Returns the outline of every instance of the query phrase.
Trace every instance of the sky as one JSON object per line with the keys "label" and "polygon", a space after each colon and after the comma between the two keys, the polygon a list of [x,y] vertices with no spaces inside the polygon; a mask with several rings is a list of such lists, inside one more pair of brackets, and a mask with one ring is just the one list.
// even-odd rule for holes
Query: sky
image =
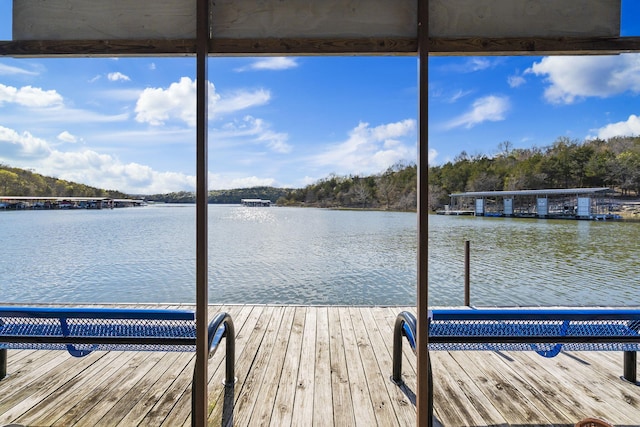
{"label": "sky", "polygon": [[[303,57],[209,58],[209,186],[211,190],[263,186],[299,188],[334,174],[341,176],[378,174],[397,163],[416,163],[418,130],[418,57]],[[131,194],[152,194],[195,190],[196,149],[195,122],[195,58],[1,58],[0,63],[0,164],[32,170],[40,174]],[[470,155],[496,155],[501,144],[508,141],[513,148],[547,147],[560,138],[578,140],[640,134],[640,54],[625,54],[616,56],[552,57],[430,57],[429,62],[429,164],[443,165],[464,151]],[[640,0],[623,0],[622,36],[640,36]],[[0,40],[11,40],[11,0],[0,0]]]}

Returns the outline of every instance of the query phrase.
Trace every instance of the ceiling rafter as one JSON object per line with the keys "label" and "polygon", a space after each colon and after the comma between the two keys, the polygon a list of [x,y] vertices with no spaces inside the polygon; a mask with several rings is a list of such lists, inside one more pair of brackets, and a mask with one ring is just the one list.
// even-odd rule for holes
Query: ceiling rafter
{"label": "ceiling rafter", "polygon": [[[483,56],[500,55],[504,56],[549,55],[598,55],[640,52],[640,37],[575,38],[569,37],[541,38],[429,38],[429,56]],[[275,39],[210,39],[209,44],[209,55],[214,56],[306,55],[395,55],[406,56],[417,55],[417,38],[279,38]],[[195,55],[196,39],[156,40],[76,40],[54,41],[42,40],[0,41],[0,55],[16,57],[51,56],[81,57],[100,56],[190,56]]]}

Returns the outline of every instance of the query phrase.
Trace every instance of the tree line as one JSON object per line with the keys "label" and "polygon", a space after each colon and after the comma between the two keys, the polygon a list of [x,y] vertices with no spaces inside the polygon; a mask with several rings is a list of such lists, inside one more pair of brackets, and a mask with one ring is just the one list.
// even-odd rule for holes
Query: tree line
{"label": "tree line", "polygon": [[[264,186],[250,188],[223,190],[215,190],[209,191],[208,203],[213,204],[239,204],[242,199],[259,199],[270,200],[274,202],[292,190],[289,189]],[[163,194],[144,196],[145,200],[150,201],[168,203],[196,203],[196,192],[181,191]]]}

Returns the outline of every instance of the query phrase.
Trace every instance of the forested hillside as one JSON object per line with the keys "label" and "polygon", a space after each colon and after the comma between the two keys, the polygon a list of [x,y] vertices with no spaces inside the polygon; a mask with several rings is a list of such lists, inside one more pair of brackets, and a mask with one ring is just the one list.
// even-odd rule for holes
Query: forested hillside
{"label": "forested hillside", "polygon": [[581,142],[562,137],[556,140],[552,145],[541,148],[514,149],[509,141],[501,143],[498,148],[499,153],[492,157],[484,155],[469,155],[464,152],[459,155],[451,162],[430,168],[429,183],[433,205],[443,204],[447,202],[447,194],[468,191],[484,191],[587,187],[610,187],[624,196],[640,196],[640,137],[618,137],[607,140],[592,140]]}
{"label": "forested hillside", "polygon": [[[585,187],[610,187],[624,196],[640,197],[640,137],[619,137],[606,140],[592,140],[581,142],[562,137],[549,146],[517,149],[508,141],[498,145],[498,154],[491,156],[483,154],[470,155],[465,152],[460,153],[456,158],[442,165],[429,167],[429,207],[435,210],[450,202],[448,194],[469,191],[488,191]],[[416,165],[397,164],[381,174],[367,177],[351,176],[345,177],[331,176],[299,190],[294,190],[277,202],[282,205],[297,205],[327,207],[372,208],[400,210],[410,210],[416,208]]]}
{"label": "forested hillside", "polygon": [[277,200],[277,205],[291,205],[335,208],[339,207],[354,208],[377,208],[393,210],[412,210],[416,208],[417,192],[416,194],[417,168],[415,164],[405,164],[399,163],[389,168],[381,174],[366,177],[354,176],[343,177],[332,175],[304,188],[290,191],[287,195]]}
{"label": "forested hillside", "polygon": [[12,196],[75,197],[101,197],[124,198],[128,197],[126,194],[118,191],[100,189],[82,184],[67,181],[41,175],[31,171],[0,164],[0,196]]}

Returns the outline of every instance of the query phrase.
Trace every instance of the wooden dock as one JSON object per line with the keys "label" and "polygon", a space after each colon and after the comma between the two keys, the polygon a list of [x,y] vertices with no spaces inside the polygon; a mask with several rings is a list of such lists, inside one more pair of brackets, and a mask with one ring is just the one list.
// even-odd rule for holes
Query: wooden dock
{"label": "wooden dock", "polygon": [[[233,317],[236,328],[236,374],[239,379],[231,391],[224,388],[224,347],[209,362],[210,386],[210,425],[261,426],[415,426],[415,357],[405,344],[404,373],[407,387],[399,388],[390,382],[392,331],[395,315],[402,310],[416,311],[413,307],[322,307],[250,305],[222,306],[210,306],[210,316],[220,311],[228,311]],[[571,426],[585,417],[605,418],[617,426],[640,426],[640,387],[622,381],[622,353],[575,352],[547,360],[531,352],[511,353],[479,352],[432,352],[435,392],[434,405],[438,421],[445,426],[536,426],[540,425]],[[19,351],[9,350],[8,377],[0,382],[0,425],[58,426],[171,426],[190,425],[190,398],[194,359],[192,353],[110,352],[93,353],[83,358],[74,358],[61,351]]]}

